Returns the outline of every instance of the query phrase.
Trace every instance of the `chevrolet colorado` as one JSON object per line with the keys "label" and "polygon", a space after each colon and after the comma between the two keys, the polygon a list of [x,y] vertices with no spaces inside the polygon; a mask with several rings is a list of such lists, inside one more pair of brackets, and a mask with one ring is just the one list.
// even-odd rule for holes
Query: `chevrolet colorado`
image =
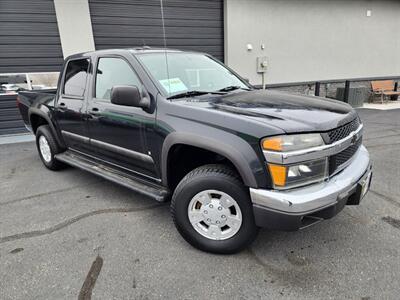
{"label": "chevrolet colorado", "polygon": [[24,91],[19,93],[17,103],[26,126],[35,134],[39,155],[44,165],[51,170],[57,170],[68,164],[96,174],[159,201],[171,200],[171,214],[176,227],[185,240],[201,250],[217,253],[234,253],[246,247],[255,237],[259,227],[286,230],[298,230],[334,216],[346,205],[357,205],[368,190],[372,175],[369,155],[362,143],[363,124],[355,111],[347,104],[332,100],[255,89],[233,71],[207,54],[144,47],[135,49],[105,50],[73,55],[65,60],[56,90]]}

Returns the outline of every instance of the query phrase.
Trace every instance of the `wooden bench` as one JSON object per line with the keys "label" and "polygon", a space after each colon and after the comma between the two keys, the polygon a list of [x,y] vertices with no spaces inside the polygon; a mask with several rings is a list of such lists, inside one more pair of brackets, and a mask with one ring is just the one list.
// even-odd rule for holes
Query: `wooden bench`
{"label": "wooden bench", "polygon": [[400,91],[395,91],[394,89],[395,85],[394,80],[384,80],[382,81],[371,81],[372,90],[375,96],[376,95],[380,95],[381,97],[381,101],[383,104],[385,96],[388,97],[386,96],[400,95]]}

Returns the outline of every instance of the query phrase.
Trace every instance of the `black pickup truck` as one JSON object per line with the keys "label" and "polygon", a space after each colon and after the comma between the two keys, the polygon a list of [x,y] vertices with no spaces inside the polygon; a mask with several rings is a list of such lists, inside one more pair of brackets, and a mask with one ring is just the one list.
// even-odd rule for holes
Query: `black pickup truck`
{"label": "black pickup truck", "polygon": [[37,92],[25,91],[19,93],[17,104],[26,125],[35,135],[39,155],[45,166],[52,170],[59,170],[66,164],[91,172],[159,201],[171,201],[171,213],[177,229],[188,242],[200,249],[216,253],[233,253],[242,249],[254,239],[259,227],[283,230],[298,230],[334,216],[346,205],[357,205],[368,190],[371,178],[371,165],[368,152],[362,144],[363,126],[356,112],[347,104],[332,100],[255,89],[233,71],[207,54],[174,50],[144,48],[105,50],[74,55],[66,58],[59,80],[57,89]]}

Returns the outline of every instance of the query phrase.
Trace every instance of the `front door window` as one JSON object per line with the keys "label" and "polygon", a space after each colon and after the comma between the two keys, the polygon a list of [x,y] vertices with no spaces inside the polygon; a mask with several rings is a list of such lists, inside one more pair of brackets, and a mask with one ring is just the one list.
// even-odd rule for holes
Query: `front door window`
{"label": "front door window", "polygon": [[140,88],[141,86],[140,82],[137,76],[130,66],[123,59],[117,58],[107,58],[100,58],[98,64],[96,75],[96,83],[95,98],[100,99],[106,100],[110,101],[111,94],[111,90],[113,86],[122,85],[127,85],[136,86]]}

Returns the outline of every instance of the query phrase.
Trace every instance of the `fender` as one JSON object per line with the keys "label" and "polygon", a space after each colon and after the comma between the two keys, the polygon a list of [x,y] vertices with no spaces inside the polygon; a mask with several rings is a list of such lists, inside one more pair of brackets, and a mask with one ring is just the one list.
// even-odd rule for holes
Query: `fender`
{"label": "fender", "polygon": [[61,147],[65,147],[65,143],[64,142],[60,137],[57,130],[52,121],[51,116],[52,113],[49,108],[43,105],[42,104],[39,108],[37,107],[30,107],[28,113],[29,121],[32,127],[31,118],[32,115],[36,115],[41,117],[46,120],[57,142]]}
{"label": "fender", "polygon": [[168,180],[167,176],[168,172],[168,157],[171,147],[178,144],[193,146],[214,152],[225,157],[230,160],[239,172],[244,184],[249,187],[255,187],[264,186],[266,182],[265,172],[263,167],[253,148],[244,140],[234,135],[227,136],[225,131],[224,135],[216,137],[215,135],[206,137],[195,133],[181,132],[171,132],[166,138],[163,144],[161,162],[162,182],[165,182],[168,186]]}

